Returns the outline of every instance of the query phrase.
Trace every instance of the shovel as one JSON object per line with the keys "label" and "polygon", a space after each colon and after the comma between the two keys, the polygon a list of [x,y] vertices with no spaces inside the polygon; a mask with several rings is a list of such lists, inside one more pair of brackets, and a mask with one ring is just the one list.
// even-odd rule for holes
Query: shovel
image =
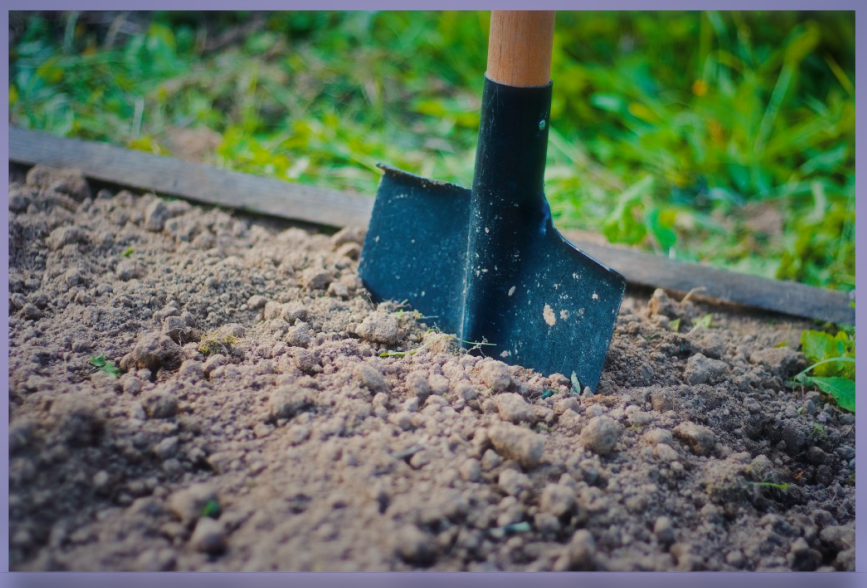
{"label": "shovel", "polygon": [[359,275],[375,302],[391,300],[407,303],[443,332],[456,334],[466,348],[548,375],[558,373],[577,378],[580,386],[596,390],[626,285],[624,277],[571,245],[554,227],[543,187],[552,87],[550,68],[555,12],[493,11],[472,190],[448,183],[423,178],[380,163],[383,172],[359,263]]}

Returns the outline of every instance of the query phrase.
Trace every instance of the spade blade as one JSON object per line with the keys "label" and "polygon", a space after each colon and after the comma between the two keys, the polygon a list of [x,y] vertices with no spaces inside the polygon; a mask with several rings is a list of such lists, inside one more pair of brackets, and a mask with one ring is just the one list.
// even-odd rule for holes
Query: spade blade
{"label": "spade blade", "polygon": [[497,271],[489,271],[481,280],[477,277],[465,300],[466,308],[462,336],[464,340],[476,341],[483,337],[495,346],[485,348],[486,353],[508,363],[528,367],[546,375],[558,373],[568,376],[574,373],[581,385],[595,390],[601,374],[625,289],[625,281],[622,276],[579,250],[566,240],[548,222],[545,233],[522,247],[523,260],[510,268],[507,259],[498,258]]}
{"label": "spade blade", "polygon": [[478,351],[513,365],[521,365],[547,375],[557,372],[569,376],[574,372],[582,386],[597,387],[626,283],[619,274],[574,247],[555,230],[548,217],[544,222],[545,230],[514,242],[522,254],[511,258],[496,249],[473,251],[469,239],[471,191],[452,184],[426,179],[383,165],[383,173],[359,265],[359,275],[376,303],[385,300],[404,301],[427,318],[426,322],[459,337],[466,348],[485,343]]}
{"label": "spade blade", "polygon": [[464,302],[464,262],[466,255],[469,220],[470,190],[452,184],[430,180],[381,164],[384,173],[379,186],[360,260],[358,270],[364,284],[376,302],[385,300],[406,301],[442,331],[460,336]]}

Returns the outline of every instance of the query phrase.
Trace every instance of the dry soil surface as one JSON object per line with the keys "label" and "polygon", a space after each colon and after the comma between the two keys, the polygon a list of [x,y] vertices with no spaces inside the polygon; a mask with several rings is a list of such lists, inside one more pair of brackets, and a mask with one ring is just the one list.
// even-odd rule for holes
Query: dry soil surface
{"label": "dry soil surface", "polygon": [[[545,376],[460,350],[450,336],[432,330],[408,309],[371,303],[355,271],[363,233],[347,229],[331,237],[147,195],[91,189],[78,173],[38,168],[13,176],[9,204],[10,567],[22,570],[854,570],[854,419],[816,392],[786,389],[785,380],[805,365],[796,343],[806,323],[746,314],[667,297],[630,295],[624,302],[597,394],[572,389],[569,374]],[[711,312],[710,328],[699,320]]]}

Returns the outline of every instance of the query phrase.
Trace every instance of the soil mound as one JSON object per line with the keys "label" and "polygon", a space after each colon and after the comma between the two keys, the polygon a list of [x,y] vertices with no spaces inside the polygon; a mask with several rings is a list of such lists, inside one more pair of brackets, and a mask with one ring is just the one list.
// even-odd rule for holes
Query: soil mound
{"label": "soil mound", "polygon": [[408,307],[371,303],[355,272],[363,232],[348,229],[330,237],[149,195],[92,190],[78,173],[37,167],[10,184],[10,567],[14,570],[796,570],[854,570],[854,415],[843,413],[817,393],[791,392],[783,383],[805,363],[793,347],[806,323],[735,314],[655,293],[650,299],[633,294],[625,300],[597,395],[574,389],[568,373],[545,376],[460,350],[453,337],[436,331]]}

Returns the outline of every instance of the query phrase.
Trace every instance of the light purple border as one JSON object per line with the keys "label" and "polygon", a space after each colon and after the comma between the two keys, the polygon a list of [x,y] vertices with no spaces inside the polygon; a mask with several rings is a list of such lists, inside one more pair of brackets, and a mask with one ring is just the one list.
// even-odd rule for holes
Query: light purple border
{"label": "light purple border", "polygon": [[[347,585],[369,587],[392,586],[468,586],[487,585],[493,588],[507,588],[531,582],[535,585],[573,587],[578,581],[583,586],[615,586],[635,584],[644,587],[694,586],[699,580],[704,588],[730,586],[734,581],[745,586],[793,588],[804,586],[864,586],[867,567],[867,519],[856,505],[856,544],[863,547],[856,554],[856,574],[736,573],[700,573],[668,573],[536,574],[531,576],[517,573],[485,574],[380,573],[316,574],[133,574],[111,573],[88,574],[74,573],[35,574],[10,573],[0,576],[0,586],[46,586],[63,585],[70,588],[150,586],[157,582],[166,587],[259,585],[280,586],[285,584],[324,587]],[[564,0],[476,2],[470,7],[462,0],[441,0],[434,2],[410,1],[413,9],[503,9],[708,10],[856,10],[856,39],[867,33],[866,8],[857,9],[864,0],[716,0],[609,0],[604,3],[581,4]],[[116,0],[38,1],[10,0],[10,6],[0,12],[0,45],[4,103],[8,104],[8,19],[10,10],[104,10],[134,7],[145,10],[202,10],[231,9],[239,3],[226,0],[137,1],[120,3]],[[283,3],[272,0],[247,0],[243,10],[270,10],[309,9],[313,10],[408,9],[407,1],[297,0]],[[0,466],[5,482],[0,485],[0,554],[8,551],[8,512],[8,376],[0,384],[4,399],[0,408]],[[0,299],[0,314],[5,318],[7,327],[0,341],[0,365],[8,375],[8,280],[2,280],[3,295]],[[861,455],[865,446],[865,397],[867,386],[863,380],[856,388],[863,412],[856,414],[856,451]],[[856,291],[867,290],[867,274],[860,268],[867,263],[860,255],[864,240],[856,235]],[[867,76],[867,42],[856,42],[856,85]],[[856,190],[856,228],[867,228],[865,217],[867,192],[859,181]],[[3,205],[0,214],[7,236],[0,241],[0,264],[8,277],[8,206]],[[8,160],[8,115],[0,121],[0,159]],[[861,504],[867,489],[867,466],[856,471],[857,505]],[[862,115],[856,119],[856,145],[864,145],[867,138],[867,123]],[[867,169],[867,156],[864,149],[856,150],[856,169]],[[863,95],[856,94],[856,111],[862,112]],[[856,331],[861,332],[866,320],[856,318]],[[2,171],[4,185],[8,187],[8,168],[7,164]],[[2,569],[8,570],[8,557]]]}

